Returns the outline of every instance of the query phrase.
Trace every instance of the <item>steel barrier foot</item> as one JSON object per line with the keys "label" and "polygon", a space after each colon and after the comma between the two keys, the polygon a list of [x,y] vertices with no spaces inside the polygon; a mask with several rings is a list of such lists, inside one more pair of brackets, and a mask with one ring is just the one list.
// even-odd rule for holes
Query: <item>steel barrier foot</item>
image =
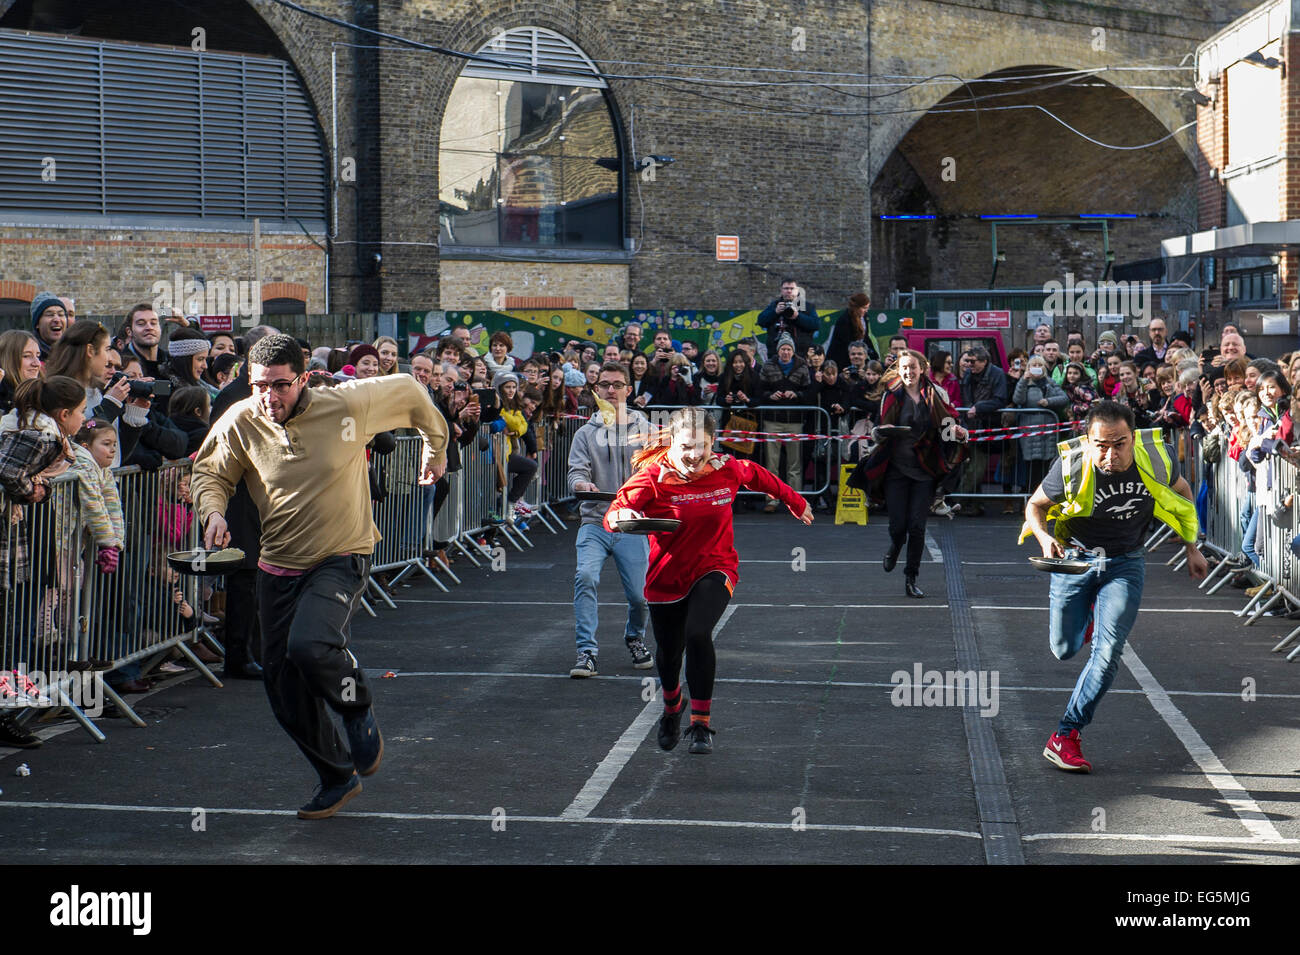
{"label": "steel barrier foot", "polygon": [[[1182,569],[1189,559],[1184,551],[1181,555],[1176,554],[1177,562],[1171,569],[1176,572]],[[1169,566],[1167,562],[1165,566]]]}
{"label": "steel barrier foot", "polygon": [[1246,605],[1238,611],[1233,612],[1235,616],[1241,617],[1249,614],[1253,607],[1264,599],[1264,594],[1276,585],[1271,579],[1266,577],[1263,583],[1259,585],[1260,588],[1257,593],[1250,597]]}
{"label": "steel barrier foot", "polygon": [[535,546],[528,537],[528,532],[515,525],[510,526],[510,530],[513,534],[517,535],[528,548],[534,548]]}
{"label": "steel barrier foot", "polygon": [[224,647],[212,632],[205,626],[201,626],[196,632],[199,638],[216,654],[224,657],[226,652]]}
{"label": "steel barrier foot", "polygon": [[435,584],[445,593],[451,592],[442,581],[422,561],[412,565],[408,565],[421,571]]}
{"label": "steel barrier foot", "polygon": [[1300,653],[1300,646],[1297,646],[1287,655],[1286,660],[1289,661],[1293,661]]}
{"label": "steel barrier foot", "polygon": [[389,586],[395,588],[413,569],[412,564],[408,562],[399,569],[395,577],[391,578]]}
{"label": "steel barrier foot", "polygon": [[1207,586],[1220,574],[1229,569],[1225,558],[1220,560],[1220,562],[1207,574],[1206,578],[1197,585],[1197,589],[1203,590]]}
{"label": "steel barrier foot", "polygon": [[438,569],[448,574],[457,585],[461,585],[463,583],[451,568],[449,564],[442,561],[435,557],[434,562]]}
{"label": "steel barrier foot", "polygon": [[117,709],[121,713],[132,723],[141,728],[147,728],[147,723],[141,718],[134,711],[112,687],[105,679],[103,686],[104,693]]}
{"label": "steel barrier foot", "polygon": [[185,642],[179,642],[176,646],[181,652],[208,681],[216,688],[223,688],[223,684],[216,676],[193,652]]}
{"label": "steel barrier foot", "polygon": [[377,614],[371,605],[364,596],[360,596],[359,601],[364,610],[372,617],[377,617]]}
{"label": "steel barrier foot", "polygon": [[396,609],[396,606],[384,588],[379,585],[372,577],[367,577],[367,586],[373,589],[386,604],[392,609]]}
{"label": "steel barrier foot", "polygon": [[1144,546],[1148,552],[1153,551],[1173,534],[1173,529],[1167,526],[1163,526],[1153,534]]}
{"label": "steel barrier foot", "polygon": [[[466,548],[459,538],[451,542],[459,551],[477,567],[482,566],[474,553]],[[477,548],[477,542],[471,538],[471,543]]]}
{"label": "steel barrier foot", "polygon": [[[106,736],[69,697],[64,686],[60,683],[58,690],[59,707],[68,710],[77,721],[95,741],[101,743],[106,741]],[[101,686],[107,687],[107,683],[101,680]]]}
{"label": "steel barrier foot", "polygon": [[1300,627],[1297,627],[1284,637],[1274,646],[1270,652],[1279,652],[1300,636]]}
{"label": "steel barrier foot", "polygon": [[1235,572],[1245,571],[1247,568],[1238,568],[1236,571],[1225,574],[1223,578],[1212,588],[1207,592],[1207,596],[1211,596],[1215,593],[1231,580]]}
{"label": "steel barrier foot", "polygon": [[497,526],[501,536],[507,541],[518,551],[522,553],[523,549],[516,540],[506,524]]}
{"label": "steel barrier foot", "polygon": [[1281,590],[1275,588],[1275,592],[1269,600],[1256,609],[1256,611],[1245,621],[1244,626],[1249,626],[1253,624],[1279,600],[1283,598],[1283,594]]}
{"label": "steel barrier foot", "polygon": [[568,528],[563,518],[553,509],[549,503],[543,503],[541,508],[550,514],[552,518],[560,528]]}
{"label": "steel barrier foot", "polygon": [[540,520],[544,527],[554,535],[558,533],[547,518],[542,507],[539,507],[534,510],[534,516],[539,520]]}

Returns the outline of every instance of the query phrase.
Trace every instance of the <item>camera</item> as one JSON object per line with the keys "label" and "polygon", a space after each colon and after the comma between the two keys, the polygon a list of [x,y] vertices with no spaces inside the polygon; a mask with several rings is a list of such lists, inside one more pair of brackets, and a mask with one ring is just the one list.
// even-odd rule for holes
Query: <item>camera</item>
{"label": "camera", "polygon": [[457,381],[453,386],[453,391],[463,391],[468,390],[469,386],[467,382],[463,381]]}
{"label": "camera", "polygon": [[792,302],[782,301],[777,306],[776,310],[777,314],[785,315],[786,314],[794,314],[796,310],[794,305]]}
{"label": "camera", "polygon": [[[137,380],[131,380],[129,384],[129,398],[133,399],[148,398],[159,396],[170,396],[172,389],[170,381],[164,380],[156,380],[152,382]],[[108,383],[110,387],[126,377],[125,373],[119,371],[112,376]]]}

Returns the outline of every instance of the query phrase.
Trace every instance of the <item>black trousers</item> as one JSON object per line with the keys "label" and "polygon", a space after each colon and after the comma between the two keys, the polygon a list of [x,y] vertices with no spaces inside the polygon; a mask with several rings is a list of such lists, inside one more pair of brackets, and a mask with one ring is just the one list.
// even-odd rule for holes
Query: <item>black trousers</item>
{"label": "black trousers", "polygon": [[226,665],[233,668],[248,662],[257,662],[260,658],[260,629],[257,610],[257,570],[242,569],[226,575],[226,618],[223,639],[226,652]]}
{"label": "black trousers", "polygon": [[726,576],[721,572],[712,572],[700,579],[684,599],[671,603],[650,604],[650,614],[657,646],[656,661],[663,689],[671,691],[679,686],[683,655],[686,662],[686,676],[691,698],[695,700],[711,700],[716,672],[716,658],[712,634],[730,599]]}
{"label": "black trousers", "polygon": [[521,454],[513,454],[508,457],[507,464],[507,470],[511,476],[508,498],[508,503],[515,503],[523,497],[535,475],[538,469],[538,461]]}
{"label": "black trousers", "polygon": [[905,574],[913,576],[918,574],[924,548],[925,526],[933,496],[934,480],[928,477],[922,480],[910,478],[891,465],[885,476],[883,488],[889,522],[889,531],[891,542],[891,553],[898,555],[906,548]]}
{"label": "black trousers", "polygon": [[[448,499],[450,487],[449,477],[445,473],[434,485],[434,494],[431,512],[428,516],[430,528],[432,528],[442,508]],[[432,542],[432,549],[436,550],[445,549],[448,542],[435,540],[431,531],[428,539]]]}
{"label": "black trousers", "polygon": [[363,671],[347,647],[349,622],[359,602],[369,569],[370,558],[359,554],[331,557],[301,576],[285,577],[258,571],[258,593],[263,642],[264,683],[274,715],[319,774],[322,785],[331,786],[346,782],[354,772],[349,750],[331,718],[330,709],[344,716],[367,711],[372,699]]}

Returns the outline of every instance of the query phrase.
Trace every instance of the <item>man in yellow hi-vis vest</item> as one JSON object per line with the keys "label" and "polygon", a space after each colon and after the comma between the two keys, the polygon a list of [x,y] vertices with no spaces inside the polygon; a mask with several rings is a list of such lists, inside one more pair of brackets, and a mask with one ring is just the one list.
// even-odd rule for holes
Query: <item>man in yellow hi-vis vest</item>
{"label": "man in yellow hi-vis vest", "polygon": [[1164,444],[1158,430],[1135,431],[1132,410],[1109,400],[1093,403],[1085,422],[1085,437],[1061,443],[1061,455],[1026,505],[1022,543],[1032,532],[1046,557],[1061,557],[1070,545],[1093,565],[1084,575],[1053,574],[1050,589],[1050,646],[1057,659],[1070,659],[1091,638],[1092,650],[1057,729],[1044,748],[1044,757],[1063,770],[1088,773],[1092,766],[1081,754],[1080,731],[1091,722],[1095,708],[1111,684],[1125,643],[1139,612],[1145,574],[1144,538],[1153,517],[1174,528],[1186,545],[1190,576],[1203,579],[1209,567],[1196,546],[1198,527],[1191,488],[1178,471],[1176,454]]}

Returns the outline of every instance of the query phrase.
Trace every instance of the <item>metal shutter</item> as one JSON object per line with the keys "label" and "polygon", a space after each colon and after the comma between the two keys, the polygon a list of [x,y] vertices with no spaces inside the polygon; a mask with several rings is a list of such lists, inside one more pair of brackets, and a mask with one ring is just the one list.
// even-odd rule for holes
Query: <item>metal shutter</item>
{"label": "metal shutter", "polygon": [[[276,59],[127,45],[74,38],[33,36],[0,31],[0,211],[39,215],[82,214],[185,220],[269,218],[323,227],[326,218],[327,176],[325,151],[313,111],[289,64]],[[50,155],[57,161],[55,181],[42,181],[42,158]]]}

